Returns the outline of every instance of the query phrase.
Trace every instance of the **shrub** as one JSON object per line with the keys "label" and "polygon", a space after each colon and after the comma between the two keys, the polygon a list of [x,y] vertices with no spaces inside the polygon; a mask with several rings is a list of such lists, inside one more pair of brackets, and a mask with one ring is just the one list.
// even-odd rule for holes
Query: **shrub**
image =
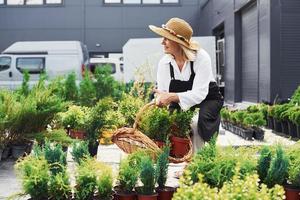
{"label": "shrub", "polygon": [[171,124],[171,120],[169,112],[166,108],[159,108],[155,107],[154,109],[149,109],[142,118],[140,122],[140,127],[142,132],[150,138],[155,140],[160,141],[166,142],[167,139],[170,131]]}
{"label": "shrub", "polygon": [[259,177],[261,181],[264,181],[267,176],[271,161],[272,157],[272,153],[269,147],[265,146],[261,149],[260,154],[260,156],[258,161],[257,170]]}
{"label": "shrub", "polygon": [[66,160],[66,153],[63,152],[60,144],[54,144],[46,141],[44,149],[44,155],[49,165],[50,171],[51,171],[53,175],[55,175],[60,172],[62,172],[67,163]]}
{"label": "shrub", "polygon": [[106,166],[102,166],[101,169],[101,173],[96,173],[98,174],[97,187],[99,197],[104,200],[109,200],[111,196],[112,192],[112,188],[113,180],[112,171],[110,167]]}
{"label": "shrub", "polygon": [[81,105],[86,106],[91,106],[95,105],[96,101],[96,89],[90,77],[89,73],[85,73],[83,80],[80,82],[79,89],[79,100]]}
{"label": "shrub", "polygon": [[69,200],[72,194],[72,190],[70,184],[69,177],[65,168],[62,171],[56,174],[51,176],[50,179],[48,189],[49,193],[49,197],[52,199],[63,200]]}
{"label": "shrub", "polygon": [[74,101],[75,103],[78,99],[78,89],[76,83],[76,76],[74,72],[72,73],[70,73],[67,77],[64,84],[65,88],[65,99],[69,101]]}
{"label": "shrub", "polygon": [[71,154],[74,161],[79,164],[81,163],[81,160],[87,157],[91,157],[90,156],[88,149],[88,143],[83,141],[79,142],[77,142],[73,143],[72,150]]}
{"label": "shrub", "polygon": [[157,181],[159,189],[164,187],[167,180],[168,171],[169,161],[170,146],[166,146],[163,148],[163,152],[160,153],[157,159],[156,168]]}
{"label": "shrub", "polygon": [[49,170],[47,161],[42,157],[38,157],[28,156],[21,160],[20,159],[16,165],[16,168],[21,176],[23,189],[25,193],[30,195],[32,197],[31,198],[39,200],[40,199],[47,199],[48,195],[48,182],[50,178],[48,171]]}
{"label": "shrub", "polygon": [[129,160],[122,160],[120,164],[119,170],[118,181],[119,185],[123,192],[127,193],[131,193],[136,184],[137,183],[139,170],[138,170],[130,165]]}
{"label": "shrub", "polygon": [[191,129],[190,125],[193,117],[194,116],[194,112],[192,111],[178,111],[176,110],[172,113],[171,118],[171,124],[172,122],[171,129],[171,134],[178,137],[186,138],[189,134],[189,132]]}
{"label": "shrub", "polygon": [[156,176],[155,171],[156,171],[153,165],[152,160],[148,158],[143,158],[141,164],[140,179],[142,183],[141,191],[138,191],[139,193],[147,195],[155,193],[154,192],[154,191],[156,180]]}
{"label": "shrub", "polygon": [[68,128],[78,130],[86,130],[87,128],[87,122],[89,118],[90,112],[91,112],[89,108],[87,107],[72,105],[71,105],[66,112],[64,112],[58,113],[58,119],[62,125],[66,128]]}

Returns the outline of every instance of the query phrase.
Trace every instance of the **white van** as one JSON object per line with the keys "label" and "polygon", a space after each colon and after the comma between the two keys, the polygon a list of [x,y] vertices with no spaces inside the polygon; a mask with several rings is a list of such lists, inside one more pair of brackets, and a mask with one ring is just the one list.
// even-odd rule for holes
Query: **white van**
{"label": "white van", "polygon": [[83,71],[87,68],[89,60],[88,52],[85,46],[79,41],[25,41],[23,42],[16,42],[6,49],[0,55],[0,87],[5,88],[14,89],[18,87],[22,84],[24,71],[28,70],[30,77],[30,85],[34,84],[38,80],[41,73],[45,72],[50,80],[58,76],[65,76],[72,72],[75,72],[77,79],[81,79]]}
{"label": "white van", "polygon": [[90,58],[90,62],[89,67],[90,70],[93,74],[95,71],[96,67],[101,67],[106,65],[110,65],[111,67],[111,74],[114,78],[116,80],[122,82],[124,81],[124,74],[123,65],[123,61],[122,61],[118,58],[101,58],[95,57],[97,58]]}

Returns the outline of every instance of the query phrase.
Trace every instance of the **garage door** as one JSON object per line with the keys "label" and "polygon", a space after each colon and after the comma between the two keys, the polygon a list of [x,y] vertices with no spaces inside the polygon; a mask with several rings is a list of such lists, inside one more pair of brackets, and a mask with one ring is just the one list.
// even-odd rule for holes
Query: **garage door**
{"label": "garage door", "polygon": [[242,34],[242,78],[242,101],[257,102],[258,100],[258,36],[257,7],[255,3],[249,7],[243,10],[241,14]]}

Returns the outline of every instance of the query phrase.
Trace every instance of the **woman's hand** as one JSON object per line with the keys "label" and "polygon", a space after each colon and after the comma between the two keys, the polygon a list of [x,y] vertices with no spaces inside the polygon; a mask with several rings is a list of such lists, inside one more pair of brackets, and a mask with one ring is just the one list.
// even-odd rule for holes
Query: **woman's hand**
{"label": "woman's hand", "polygon": [[156,97],[156,105],[162,107],[162,106],[166,106],[173,102],[178,103],[179,101],[179,99],[176,93],[171,93],[165,92],[155,89],[154,90]]}

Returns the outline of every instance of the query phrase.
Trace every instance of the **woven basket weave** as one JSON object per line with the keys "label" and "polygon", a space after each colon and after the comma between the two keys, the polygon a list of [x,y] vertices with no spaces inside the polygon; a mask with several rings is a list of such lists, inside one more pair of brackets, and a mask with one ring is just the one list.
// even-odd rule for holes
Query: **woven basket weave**
{"label": "woven basket weave", "polygon": [[[142,107],[141,109],[136,116],[135,122],[132,128],[123,127],[115,131],[113,135],[112,140],[117,146],[125,152],[130,154],[138,150],[145,149],[146,149],[152,152],[152,157],[156,157],[162,150],[148,137],[140,131],[138,129],[139,124],[141,119],[141,117],[145,111],[155,106],[155,104],[153,103],[149,103]],[[190,137],[189,140],[189,147],[190,145],[189,151],[185,156],[181,158],[177,158],[169,156],[169,161],[173,163],[177,163],[186,162],[190,161],[190,160],[192,156],[192,150],[193,148],[192,143]]]}

